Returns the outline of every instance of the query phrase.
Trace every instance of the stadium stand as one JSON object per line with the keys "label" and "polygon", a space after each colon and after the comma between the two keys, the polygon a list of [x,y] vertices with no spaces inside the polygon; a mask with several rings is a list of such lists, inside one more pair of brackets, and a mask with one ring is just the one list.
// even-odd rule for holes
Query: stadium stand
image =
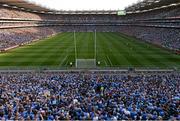
{"label": "stadium stand", "polygon": [[142,12],[151,11],[158,9],[172,7],[170,6],[175,6],[179,5],[179,0],[170,0],[172,1],[166,0],[144,0],[140,2],[138,2],[138,3],[131,6],[127,8],[126,9],[127,12],[134,13],[138,13]]}
{"label": "stadium stand", "polygon": [[180,120],[179,113],[179,103],[180,97],[179,92],[180,78],[179,74],[168,73],[160,74],[156,73],[127,75],[129,74],[116,73],[114,72],[103,72],[105,73],[97,72],[51,72],[41,73],[27,72],[1,73],[0,78],[0,120]]}
{"label": "stadium stand", "polygon": [[40,19],[40,17],[38,15],[28,12],[17,10],[11,8],[7,8],[2,6],[0,8],[1,12],[0,17],[1,19],[5,18],[9,18],[10,20],[10,18],[14,19],[16,18],[19,19],[17,18],[24,19],[29,19],[27,18],[32,19]]}
{"label": "stadium stand", "polygon": [[[100,70],[86,71],[72,71],[68,70],[64,71],[60,70],[53,71],[44,69],[39,71],[35,70],[0,70],[0,120],[95,120],[155,120],[180,120],[180,73],[173,70],[166,71],[160,70],[151,70],[151,72],[144,70],[125,70],[124,72],[112,70],[108,70],[104,71]],[[45,38],[54,34],[61,32],[83,31],[84,32],[96,30],[102,32],[120,32],[163,47],[179,52],[180,50],[180,15],[179,0],[147,0],[126,8],[127,15],[123,16],[118,16],[116,11],[55,11],[40,7],[22,0],[0,0],[0,50],[5,50],[14,47],[29,43],[35,40]]]}
{"label": "stadium stand", "polygon": [[126,27],[121,27],[121,32],[126,34],[129,35],[134,36],[141,39],[164,47],[169,49],[174,50],[178,53],[179,53],[180,47],[180,31],[179,33],[180,25],[180,9],[179,5],[180,5],[179,1],[175,0],[170,1],[166,0],[145,0],[141,2],[126,8],[126,12],[129,14],[124,18],[129,20],[128,22],[130,26]]}
{"label": "stadium stand", "polygon": [[0,48],[7,49],[12,47],[13,46],[19,45],[20,46],[24,44],[26,44],[39,39],[47,38],[47,36],[52,35],[56,33],[58,33],[53,29],[44,27],[40,28],[42,27],[34,28],[36,27],[32,27],[28,28],[21,28],[7,29],[3,29],[0,31],[0,35],[1,41],[0,39],[1,45],[0,43]]}
{"label": "stadium stand", "polygon": [[[0,49],[2,50],[10,46],[18,44],[29,41],[33,39],[40,39],[46,36],[50,36],[58,32],[62,32],[83,31],[93,31],[95,30],[103,32],[120,32],[125,34],[130,35],[143,40],[166,48],[177,52],[178,53],[180,49],[178,45],[180,44],[179,36],[180,36],[179,30],[180,28],[180,12],[179,2],[176,0],[171,0],[171,2],[164,0],[156,0],[158,1],[147,0],[131,6],[125,9],[127,14],[128,15],[122,16],[117,16],[117,11],[54,11],[37,6],[26,2],[22,0],[17,1],[13,2],[10,0],[7,1],[3,0],[1,3],[0,12],[0,20],[1,38],[1,42]],[[15,40],[19,41],[15,33],[19,32],[7,32],[8,30],[11,31],[12,27],[14,31],[22,31],[22,28],[26,28],[38,31],[42,34],[37,34],[36,38],[33,33],[29,31],[30,35],[34,36],[20,37],[18,37],[22,38],[21,42],[14,42]],[[44,34],[40,32],[42,27],[42,31],[47,30]],[[7,38],[12,37],[12,42]],[[25,35],[28,34],[24,32]],[[21,4],[18,3],[21,2]]]}
{"label": "stadium stand", "polygon": [[[52,35],[56,33],[55,29],[43,27],[37,27],[38,21],[42,20],[40,16],[37,14],[30,12],[25,11],[27,8],[27,4],[31,7],[32,7],[32,5],[28,3],[25,2],[24,4],[26,8],[25,8],[22,10],[20,10],[11,5],[11,3],[17,4],[21,1],[16,1],[12,2],[11,0],[7,1],[1,1],[0,12],[0,30],[1,28],[0,35],[0,50],[3,51],[22,45],[26,43],[28,43],[34,40],[45,38]],[[34,7],[36,8],[32,8],[33,9],[38,8],[38,6]],[[19,4],[21,5],[23,5],[23,3]]]}

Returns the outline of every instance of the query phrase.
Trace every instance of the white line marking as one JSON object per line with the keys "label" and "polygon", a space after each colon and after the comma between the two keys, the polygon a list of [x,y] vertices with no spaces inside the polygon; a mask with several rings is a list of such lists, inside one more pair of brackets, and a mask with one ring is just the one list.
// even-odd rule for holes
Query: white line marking
{"label": "white line marking", "polygon": [[106,56],[112,67],[112,65],[113,65],[109,57],[110,56]]}
{"label": "white line marking", "polygon": [[68,61],[66,61],[65,66],[69,65],[68,64]]}
{"label": "white line marking", "polygon": [[63,64],[66,59],[67,59],[68,55],[66,55],[66,56],[62,61],[60,64],[60,66]]}
{"label": "white line marking", "polygon": [[104,60],[106,66],[108,66],[107,62]]}

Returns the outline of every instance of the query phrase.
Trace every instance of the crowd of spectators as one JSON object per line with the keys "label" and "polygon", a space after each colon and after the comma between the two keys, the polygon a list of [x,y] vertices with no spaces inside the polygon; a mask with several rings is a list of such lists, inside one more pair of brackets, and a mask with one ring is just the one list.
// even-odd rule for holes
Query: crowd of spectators
{"label": "crowd of spectators", "polygon": [[[81,74],[77,73],[65,73],[54,73],[4,74],[0,74],[0,120],[86,120],[90,119],[95,121],[100,120],[180,120],[180,74],[164,75],[144,75],[110,74],[106,73],[102,74],[88,73]],[[164,47],[175,50],[180,50],[180,29],[174,28],[152,27],[123,25],[119,26],[111,25],[105,25],[97,26],[92,23],[103,22],[107,22],[117,21],[115,24],[120,21],[124,24],[124,21],[144,20],[144,19],[178,17],[179,15],[179,8],[164,9],[140,14],[133,14],[124,16],[110,15],[46,15],[30,13],[12,9],[0,7],[0,19],[9,18],[47,20],[57,20],[65,22],[76,22],[85,23],[88,25],[73,25],[45,27],[28,27],[5,29],[0,29],[0,50],[17,45],[32,41],[33,40],[45,38],[58,32],[77,31],[93,31],[95,30],[103,32],[121,32]],[[18,23],[17,25],[21,25],[18,21],[5,24],[9,26]],[[145,24],[157,25],[151,21],[151,22]],[[156,22],[160,25],[164,25],[166,23]],[[4,26],[4,22],[0,22],[0,26]],[[171,26],[178,24],[168,23]],[[25,22],[22,24],[27,24],[29,22]]]}
{"label": "crowd of spectators", "polygon": [[31,41],[40,39],[45,38],[52,35],[57,33],[56,28],[51,27],[53,28],[47,27],[49,28],[43,27],[30,27],[26,28],[22,28],[6,29],[1,29],[0,34],[0,50],[1,50],[14,46],[19,45],[30,42]]}
{"label": "crowd of spectators", "polygon": [[102,120],[180,120],[180,74],[162,75],[130,75],[118,74],[112,75],[108,73],[103,74],[85,73],[84,74],[67,72],[52,73],[48,72],[49,73],[29,73],[24,74],[20,73],[14,74],[0,74],[0,120],[95,120],[93,121]]}
{"label": "crowd of spectators", "polygon": [[128,35],[133,36],[135,36],[137,38],[148,42],[151,43],[173,50],[180,50],[180,33],[179,29],[169,28],[165,28],[151,27],[135,26],[122,26],[120,29],[121,32]]}
{"label": "crowd of spectators", "polygon": [[[3,7],[1,5],[0,10],[0,47],[0,51],[16,46],[22,45],[22,44],[31,42],[31,41],[40,39],[45,38],[52,35],[56,33],[56,28],[50,27],[35,27],[37,26],[37,22],[33,21],[23,21],[26,20],[41,20],[41,19],[40,15],[33,13],[23,11],[9,8]],[[30,27],[25,27],[27,26],[32,26]],[[19,27],[21,28],[16,28]],[[19,23],[18,21],[19,19]]]}
{"label": "crowd of spectators", "polygon": [[179,52],[180,50],[180,30],[179,32],[180,26],[180,8],[179,6],[173,7],[175,6],[167,8],[141,13],[131,14],[130,14],[122,18],[123,19],[128,20],[128,22],[126,22],[130,25],[125,26],[121,26],[119,30],[120,32],[128,35],[133,36],[140,39],[157,45],[160,46]]}
{"label": "crowd of spectators", "polygon": [[12,27],[11,28],[15,27],[13,28],[17,27],[15,28],[20,27],[24,28],[23,27],[25,28],[27,26],[34,26],[38,25],[38,22],[31,21],[33,22],[29,21],[31,22],[27,21],[0,21],[0,29],[4,29],[10,27],[8,28]]}
{"label": "crowd of spectators", "polygon": [[[0,35],[0,50],[28,42],[32,41],[34,39],[41,39],[43,38],[59,32],[70,32],[74,31],[85,32],[93,31],[106,32],[120,32],[129,35],[134,36],[148,42],[156,44],[172,50],[179,51],[180,49],[180,31],[179,33],[180,25],[180,12],[179,14],[180,8],[178,7],[171,7],[152,11],[148,12],[132,14],[127,14],[126,16],[110,15],[93,15],[95,14],[89,15],[74,15],[76,14],[69,15],[65,15],[39,14],[31,13],[13,9],[2,7],[0,7],[0,30],[1,28]],[[20,26],[22,28],[16,28]]]}
{"label": "crowd of spectators", "polygon": [[39,15],[32,13],[19,10],[15,9],[8,8],[0,6],[0,19],[7,18],[13,18],[14,20],[14,18],[29,19],[41,19],[41,17]]}
{"label": "crowd of spectators", "polygon": [[126,19],[132,19],[132,18],[137,20],[138,19],[142,19],[140,20],[144,19],[147,19],[152,18],[150,19],[158,18],[162,18],[160,19],[164,18],[179,17],[180,15],[180,7],[178,6],[174,7],[176,6],[173,6],[171,7],[160,9],[155,10],[147,12],[140,13],[136,13],[128,14],[130,15],[123,17]]}

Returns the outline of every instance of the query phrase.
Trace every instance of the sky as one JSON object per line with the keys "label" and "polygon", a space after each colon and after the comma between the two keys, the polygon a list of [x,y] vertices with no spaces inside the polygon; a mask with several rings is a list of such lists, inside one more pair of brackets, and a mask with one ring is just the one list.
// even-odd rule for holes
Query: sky
{"label": "sky", "polygon": [[33,2],[37,4],[51,9],[60,10],[125,10],[123,9],[129,5],[133,5],[131,4],[138,2],[136,1],[141,1],[139,0],[29,0],[27,1]]}

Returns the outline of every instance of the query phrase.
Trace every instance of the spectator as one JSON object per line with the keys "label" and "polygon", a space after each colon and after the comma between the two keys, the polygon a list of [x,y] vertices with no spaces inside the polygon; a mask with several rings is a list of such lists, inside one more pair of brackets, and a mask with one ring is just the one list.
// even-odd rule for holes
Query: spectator
{"label": "spectator", "polygon": [[[179,92],[180,84],[180,74],[164,75],[165,74],[144,75],[133,75],[135,76],[107,73],[89,73],[79,74],[68,72],[70,73],[50,73],[37,73],[0,74],[0,97],[1,101],[0,110],[0,119],[11,120],[81,120],[89,120],[87,119],[96,120],[157,120],[161,119],[166,120],[180,120],[179,112],[180,90]],[[98,87],[100,87],[100,91],[96,91]]]}

